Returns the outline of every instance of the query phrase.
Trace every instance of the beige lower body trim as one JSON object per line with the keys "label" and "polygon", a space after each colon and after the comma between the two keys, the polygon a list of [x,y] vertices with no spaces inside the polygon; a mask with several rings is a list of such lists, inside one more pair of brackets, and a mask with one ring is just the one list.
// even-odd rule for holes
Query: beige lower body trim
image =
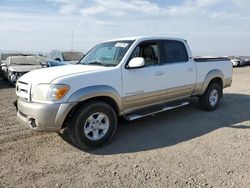
{"label": "beige lower body trim", "polygon": [[124,109],[122,113],[123,114],[131,113],[132,112],[149,106],[158,104],[163,103],[170,101],[178,100],[184,98],[190,97],[192,93],[195,86],[194,84],[189,84],[191,85],[187,85],[179,87],[178,87],[162,90],[151,92],[133,95],[131,96],[126,96],[124,99]]}
{"label": "beige lower body trim", "polygon": [[227,78],[225,79],[224,80],[224,88],[229,87],[231,86],[232,82],[232,78]]}
{"label": "beige lower body trim", "polygon": [[[194,91],[192,95],[195,96],[195,95],[199,95],[203,94],[204,90],[203,92],[203,87],[204,83],[197,83],[195,87]],[[227,78],[223,80],[223,88],[230,87],[232,83],[232,79],[231,78]]]}

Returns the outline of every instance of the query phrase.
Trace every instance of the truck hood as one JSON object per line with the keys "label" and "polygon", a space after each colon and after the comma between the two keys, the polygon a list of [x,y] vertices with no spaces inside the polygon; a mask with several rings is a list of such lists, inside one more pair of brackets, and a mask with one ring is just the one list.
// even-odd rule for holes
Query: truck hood
{"label": "truck hood", "polygon": [[19,80],[20,81],[27,83],[31,83],[32,80],[32,85],[36,85],[40,83],[50,83],[54,80],[61,77],[66,76],[82,73],[88,73],[97,71],[104,70],[108,69],[109,67],[96,66],[88,65],[70,65],[66,66],[62,66],[46,68],[32,71],[22,76]]}
{"label": "truck hood", "polygon": [[17,72],[28,72],[33,70],[42,68],[42,66],[40,65],[17,65],[13,66],[10,66],[9,69],[10,71]]}

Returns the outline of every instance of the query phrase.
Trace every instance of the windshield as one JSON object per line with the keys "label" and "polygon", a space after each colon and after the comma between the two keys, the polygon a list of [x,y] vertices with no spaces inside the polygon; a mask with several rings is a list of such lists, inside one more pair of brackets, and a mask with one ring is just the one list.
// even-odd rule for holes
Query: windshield
{"label": "windshield", "polygon": [[62,54],[64,61],[78,61],[85,55],[83,53],[79,52],[63,52]]}
{"label": "windshield", "polygon": [[129,48],[134,41],[114,41],[110,42],[107,42],[99,44],[96,46],[91,50],[89,52],[81,61],[80,63],[82,64],[89,65],[93,65],[110,66],[114,66],[118,65]]}
{"label": "windshield", "polygon": [[39,62],[40,63],[48,61],[47,60],[45,57],[41,56],[31,56]]}
{"label": "windshield", "polygon": [[36,61],[33,57],[14,57],[16,58],[11,58],[11,60],[10,64],[13,65],[40,65],[40,63]]}

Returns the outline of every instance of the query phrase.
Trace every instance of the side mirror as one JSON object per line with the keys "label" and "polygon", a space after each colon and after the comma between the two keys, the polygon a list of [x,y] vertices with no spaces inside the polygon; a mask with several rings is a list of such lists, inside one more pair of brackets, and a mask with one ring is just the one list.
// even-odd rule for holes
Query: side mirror
{"label": "side mirror", "polygon": [[128,68],[130,69],[137,68],[141,68],[145,66],[145,62],[144,58],[140,57],[136,57],[132,59],[131,59],[129,63],[128,64]]}
{"label": "side mirror", "polygon": [[7,66],[6,63],[2,63],[1,65],[2,67],[6,67]]}
{"label": "side mirror", "polygon": [[60,58],[56,58],[53,60],[61,62],[61,59]]}

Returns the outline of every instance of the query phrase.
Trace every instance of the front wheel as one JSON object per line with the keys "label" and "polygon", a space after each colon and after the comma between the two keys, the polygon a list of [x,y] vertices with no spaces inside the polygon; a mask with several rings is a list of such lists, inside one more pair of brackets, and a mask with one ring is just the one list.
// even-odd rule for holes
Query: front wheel
{"label": "front wheel", "polygon": [[102,146],[106,144],[112,139],[115,134],[117,127],[117,117],[115,112],[113,108],[109,105],[105,103],[101,102],[90,102],[92,103],[87,103],[78,109],[73,117],[72,123],[69,127],[70,133],[74,140],[77,145],[82,149],[93,149]]}
{"label": "front wheel", "polygon": [[203,110],[212,111],[216,109],[217,109],[218,106],[222,95],[222,88],[216,83],[211,83],[208,87],[204,94],[201,97],[200,95],[199,102],[200,106]]}

